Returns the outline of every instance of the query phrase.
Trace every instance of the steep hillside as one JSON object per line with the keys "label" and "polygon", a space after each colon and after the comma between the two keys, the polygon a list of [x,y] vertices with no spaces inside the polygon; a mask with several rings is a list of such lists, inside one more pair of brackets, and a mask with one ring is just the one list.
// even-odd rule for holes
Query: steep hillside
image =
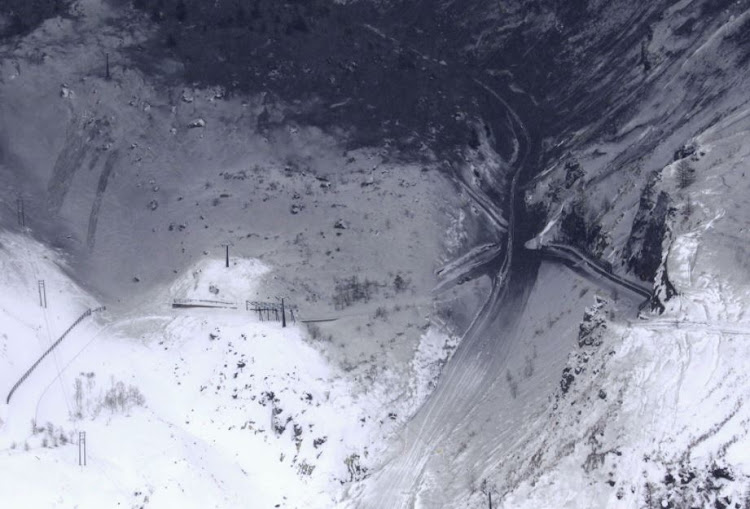
{"label": "steep hillside", "polygon": [[[257,507],[423,508],[744,508],[750,505],[748,342],[750,294],[748,255],[750,90],[750,0],[627,1],[615,0],[277,2],[270,0],[80,0],[0,12],[0,306],[3,313],[0,388],[10,394],[0,416],[0,460],[12,483],[0,485],[0,501],[16,506],[101,507],[103,499],[127,506],[179,507]],[[92,468],[69,469],[76,464],[78,430],[86,430]],[[286,329],[276,322],[282,299],[290,322]],[[36,480],[42,468],[49,480],[41,490]]]}
{"label": "steep hillside", "polygon": [[[2,265],[14,268],[4,284],[4,297],[15,291],[16,299],[5,299],[2,306],[2,412],[0,416],[0,462],[3,478],[0,499],[11,507],[99,507],[119,504],[126,507],[244,507],[250,497],[260,507],[333,507],[344,487],[365,475],[368,463],[381,456],[386,437],[420,405],[448,355],[442,347],[449,339],[433,330],[426,332],[408,364],[408,373],[376,388],[357,383],[325,360],[320,347],[292,319],[286,329],[278,321],[262,321],[237,298],[263,295],[261,276],[270,269],[256,260],[237,260],[227,269],[221,260],[205,260],[126,315],[109,313],[80,322],[5,402],[11,386],[49,345],[47,332],[54,338],[76,318],[77,306],[95,303],[60,272],[56,255],[23,237],[5,234],[2,238]],[[40,307],[36,293],[27,291],[39,276],[47,282],[48,308]],[[86,466],[79,466],[80,433],[85,433]],[[172,307],[173,303],[218,303],[220,307]]]}

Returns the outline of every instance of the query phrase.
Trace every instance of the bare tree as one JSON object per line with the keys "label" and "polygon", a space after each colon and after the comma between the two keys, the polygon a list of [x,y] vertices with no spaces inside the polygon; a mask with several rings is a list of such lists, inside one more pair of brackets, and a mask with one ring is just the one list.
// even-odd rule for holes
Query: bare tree
{"label": "bare tree", "polygon": [[677,172],[678,186],[680,189],[684,189],[688,187],[695,182],[696,179],[694,167],[693,169],[686,160],[681,160],[677,166]]}
{"label": "bare tree", "polygon": [[691,199],[688,195],[685,205],[683,209],[683,217],[684,219],[688,219],[692,214],[694,210],[694,207]]}

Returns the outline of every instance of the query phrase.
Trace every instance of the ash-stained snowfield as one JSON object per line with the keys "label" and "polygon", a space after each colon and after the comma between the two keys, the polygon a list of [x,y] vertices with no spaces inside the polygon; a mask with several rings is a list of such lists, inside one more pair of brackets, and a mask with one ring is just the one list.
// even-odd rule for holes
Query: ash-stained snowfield
{"label": "ash-stained snowfield", "polygon": [[748,509],[750,504],[750,97],[750,3],[746,0],[616,1],[387,1],[163,0],[0,1],[0,507],[17,508],[559,509]]}

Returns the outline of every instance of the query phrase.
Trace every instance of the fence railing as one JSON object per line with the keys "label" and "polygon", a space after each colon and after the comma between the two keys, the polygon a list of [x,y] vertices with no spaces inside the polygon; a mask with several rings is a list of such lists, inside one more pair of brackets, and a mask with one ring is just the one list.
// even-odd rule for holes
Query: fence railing
{"label": "fence railing", "polygon": [[288,314],[292,322],[296,322],[296,317],[299,314],[297,306],[292,305],[288,305],[283,302],[272,302],[250,301],[246,301],[245,305],[246,311],[252,311],[258,313],[259,321],[278,321],[285,323],[287,314]]}
{"label": "fence railing", "polygon": [[21,377],[13,386],[7,396],[6,401],[7,405],[14,393],[21,385],[33,372],[44,359],[59,345],[70,332],[86,318],[92,315],[92,313],[99,312],[107,309],[103,306],[98,308],[86,310],[82,315],[78,317],[68,329],[42,354],[37,360]]}
{"label": "fence railing", "polygon": [[237,309],[237,303],[217,300],[197,299],[174,299],[172,305],[173,308],[197,307],[212,308],[218,308]]}
{"label": "fence railing", "polygon": [[[298,306],[286,304],[283,299],[280,301],[273,302],[245,300],[245,310],[248,311],[256,312],[260,321],[276,321],[286,323],[287,318],[296,323],[299,313]],[[174,299],[172,303],[172,308],[197,308],[220,309],[239,309],[241,305],[235,302],[203,299]]]}

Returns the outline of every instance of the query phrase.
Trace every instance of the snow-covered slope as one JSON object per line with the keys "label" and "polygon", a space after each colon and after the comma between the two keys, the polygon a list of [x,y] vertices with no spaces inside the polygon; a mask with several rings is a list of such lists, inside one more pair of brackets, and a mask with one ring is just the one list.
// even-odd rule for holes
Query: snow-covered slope
{"label": "snow-covered slope", "polygon": [[[750,412],[746,403],[750,390],[746,365],[750,349],[750,324],[747,320],[747,295],[726,305],[706,304],[701,290],[677,284],[682,296],[671,301],[663,316],[625,322],[608,318],[613,303],[601,298],[587,310],[579,330],[577,347],[572,351],[552,401],[537,423],[540,433],[525,440],[513,455],[513,467],[504,467],[504,480],[496,480],[498,507],[624,507],[746,507],[750,477]],[[680,270],[690,270],[687,265],[676,265]]]}
{"label": "snow-covered slope", "polygon": [[738,13],[700,19],[701,27],[686,40],[679,28],[696,14],[684,2],[672,7],[651,27],[653,35],[643,47],[655,61],[638,93],[615,130],[598,132],[595,122],[563,143],[568,151],[537,178],[527,196],[530,202],[543,203],[548,211],[548,225],[530,245],[570,241],[611,266],[613,271],[654,284],[655,293],[650,307],[628,316],[609,294],[591,303],[582,320],[577,340],[546,410],[528,425],[534,431],[514,444],[506,442],[507,462],[484,471],[487,482],[474,496],[472,507],[485,507],[491,490],[497,508],[556,507],[594,508],[607,507],[744,507],[750,504],[750,384],[746,365],[750,354],[750,283],[747,257],[750,179],[747,136],[750,132],[747,86],[747,58],[735,44],[748,25],[750,13],[737,3]]}
{"label": "snow-covered slope", "polygon": [[[259,507],[332,507],[350,481],[362,478],[398,421],[403,421],[424,398],[446,356],[446,336],[428,330],[413,360],[409,394],[394,395],[383,385],[368,392],[330,364],[297,322],[284,329],[279,322],[259,321],[256,313],[245,311],[244,302],[264,292],[260,280],[271,269],[257,261],[237,259],[226,269],[223,260],[204,260],[135,308],[117,315],[96,316],[80,324],[24,382],[7,405],[3,403],[0,426],[0,498],[7,507],[209,507],[226,508]],[[2,364],[0,386],[3,396],[48,344],[45,318],[54,332],[68,326],[85,307],[96,303],[66,278],[52,253],[23,235],[3,234]],[[235,309],[172,308],[173,301],[221,300],[239,304]],[[44,276],[48,290],[48,308],[43,314],[36,292],[36,279]],[[78,467],[78,432],[86,432],[87,466]]]}

